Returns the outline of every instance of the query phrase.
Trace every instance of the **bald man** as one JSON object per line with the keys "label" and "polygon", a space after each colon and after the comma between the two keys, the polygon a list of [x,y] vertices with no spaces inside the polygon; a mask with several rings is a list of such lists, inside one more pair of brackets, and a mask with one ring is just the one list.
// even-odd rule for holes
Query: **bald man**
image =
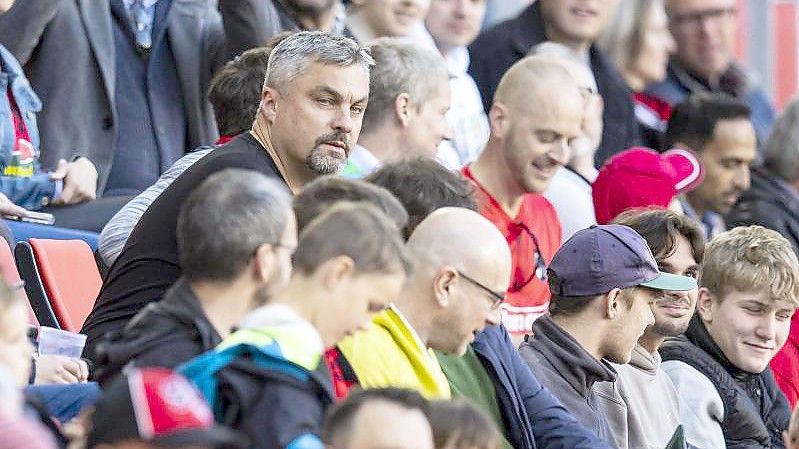
{"label": "bald man", "polygon": [[561,243],[561,225],[554,208],[542,195],[556,171],[569,160],[571,141],[581,135],[585,101],[578,84],[559,59],[545,56],[529,56],[514,64],[502,78],[489,113],[491,133],[484,151],[476,162],[464,168],[463,174],[474,183],[480,212],[500,229],[510,246],[513,257],[513,274],[502,309],[502,320],[517,344],[531,327],[534,320],[548,310],[549,292],[546,277],[546,267]]}
{"label": "bald man", "polygon": [[511,262],[510,250],[503,236],[490,221],[468,209],[448,207],[433,212],[417,227],[407,242],[407,248],[414,261],[414,270],[396,302],[373,319],[372,327],[340,342],[338,348],[354,372],[361,387],[370,388],[394,386],[413,389],[430,399],[444,399],[452,397],[449,384],[432,349],[461,356],[477,334],[487,326],[500,323],[499,306],[510,278]]}

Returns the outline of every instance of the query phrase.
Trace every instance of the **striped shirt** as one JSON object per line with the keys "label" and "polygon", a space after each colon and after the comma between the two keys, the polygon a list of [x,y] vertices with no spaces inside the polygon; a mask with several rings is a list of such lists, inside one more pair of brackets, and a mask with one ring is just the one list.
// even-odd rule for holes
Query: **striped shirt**
{"label": "striped shirt", "polygon": [[155,183],[129,202],[113,216],[103,229],[100,236],[98,251],[105,265],[110,267],[122,251],[132,231],[144,213],[149,207],[173,181],[192,165],[210,152],[215,148],[206,146],[186,155],[174,163]]}

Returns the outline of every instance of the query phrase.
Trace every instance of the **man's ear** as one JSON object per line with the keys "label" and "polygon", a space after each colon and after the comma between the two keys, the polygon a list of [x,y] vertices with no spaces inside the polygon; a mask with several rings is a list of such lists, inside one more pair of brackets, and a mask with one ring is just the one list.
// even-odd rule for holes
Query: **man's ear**
{"label": "man's ear", "polygon": [[607,318],[612,320],[619,316],[621,310],[623,298],[622,297],[622,292],[620,288],[615,288],[603,296],[605,303],[603,308]]}
{"label": "man's ear", "polygon": [[446,266],[441,268],[433,279],[433,286],[434,296],[439,306],[443,308],[449,307],[452,302],[451,292],[456,282],[457,273],[452,267]]}
{"label": "man's ear", "polygon": [[696,307],[701,319],[705,322],[712,322],[713,310],[714,303],[716,300],[711,292],[705,287],[700,287],[698,294],[697,305]]}
{"label": "man's ear", "polygon": [[410,109],[412,106],[411,100],[409,94],[403,92],[396,97],[394,103],[394,107],[397,118],[403,128],[409,127],[410,122]]}
{"label": "man's ear", "polygon": [[262,244],[257,248],[253,259],[254,269],[254,274],[258,282],[263,283],[267,283],[275,269],[276,263],[276,256],[273,245],[267,244]]}
{"label": "man's ear", "polygon": [[279,93],[276,89],[269,87],[265,87],[262,92],[261,97],[261,102],[259,106],[259,113],[265,117],[269,123],[273,123],[276,115],[277,101],[280,97]]}
{"label": "man's ear", "polygon": [[343,255],[331,259],[323,263],[319,269],[322,270],[322,281],[326,288],[330,290],[334,290],[345,280],[351,277],[354,272],[354,261],[348,256]]}
{"label": "man's ear", "polygon": [[507,106],[500,102],[494,102],[490,108],[488,116],[491,134],[502,139],[505,136],[509,127],[509,119]]}

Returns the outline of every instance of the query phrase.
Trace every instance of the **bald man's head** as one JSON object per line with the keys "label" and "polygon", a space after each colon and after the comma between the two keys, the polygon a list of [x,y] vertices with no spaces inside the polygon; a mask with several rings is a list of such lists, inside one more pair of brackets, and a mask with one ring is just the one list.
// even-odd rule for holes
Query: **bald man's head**
{"label": "bald man's head", "polygon": [[503,76],[495,92],[494,103],[498,102],[514,110],[518,109],[529,112],[541,107],[549,107],[552,97],[566,99],[580,97],[579,86],[561,58],[553,55],[534,55],[525,57],[513,65]]}
{"label": "bald man's head", "polygon": [[501,174],[515,184],[513,188],[524,193],[542,193],[547,187],[556,170],[570,159],[570,142],[581,135],[585,101],[578,84],[560,59],[549,56],[528,56],[512,66],[503,77],[496,92],[493,104],[489,112],[492,145],[486,151],[501,151],[505,163],[493,168],[508,170]]}
{"label": "bald man's head", "polygon": [[489,324],[499,324],[499,298],[503,297],[510,281],[511,271],[511,254],[505,238],[493,224],[476,212],[462,208],[447,207],[436,210],[420,223],[408,240],[407,247],[416,264],[408,286],[413,293],[406,296],[406,301],[417,301],[416,307],[427,307],[433,322],[428,337],[428,346],[446,353],[462,354],[473,339],[473,335]]}

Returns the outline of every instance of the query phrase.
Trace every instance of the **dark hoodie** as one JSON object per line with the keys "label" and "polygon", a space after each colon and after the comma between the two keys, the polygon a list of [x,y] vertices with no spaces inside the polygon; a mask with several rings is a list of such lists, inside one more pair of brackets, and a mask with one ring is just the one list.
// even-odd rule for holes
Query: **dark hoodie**
{"label": "dark hoodie", "polygon": [[778,232],[791,242],[795,252],[799,255],[799,194],[790,187],[785,181],[761,167],[756,167],[751,170],[751,186],[749,190],[743,193],[731,212],[725,219],[728,227],[752,225],[760,225]]}
{"label": "dark hoodie", "polygon": [[131,362],[137,367],[154,366],[168,368],[173,368],[217,346],[221,341],[221,337],[207,317],[198,300],[185,280],[180,278],[167,292],[162,301],[149,304],[128,323],[122,330],[108,334],[97,347],[96,378],[101,385],[107,384]]}
{"label": "dark hoodie", "polygon": [[594,432],[604,441],[615,444],[608,421],[592,387],[597,382],[616,382],[616,371],[606,362],[597,360],[582,347],[576,340],[553,321],[548,314],[533,322],[532,335],[527,335],[519,350],[522,357],[529,366],[540,383],[556,396],[569,412],[583,425]]}

